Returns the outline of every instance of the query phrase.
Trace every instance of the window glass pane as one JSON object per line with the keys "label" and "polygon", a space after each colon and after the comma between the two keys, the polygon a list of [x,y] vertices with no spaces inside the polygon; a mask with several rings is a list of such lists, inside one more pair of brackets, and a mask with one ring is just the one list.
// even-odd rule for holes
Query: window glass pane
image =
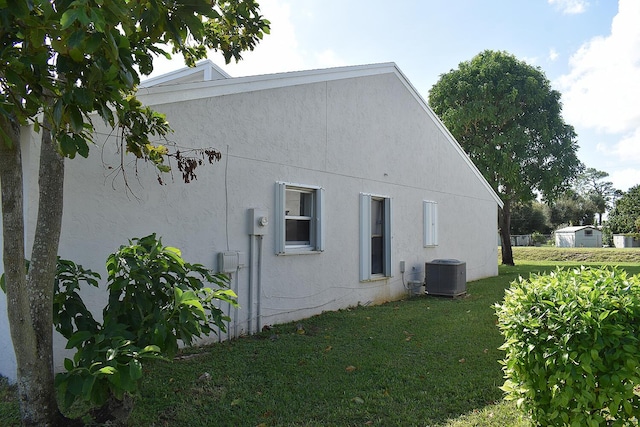
{"label": "window glass pane", "polygon": [[287,244],[308,245],[310,244],[310,227],[311,221],[304,219],[286,219],[286,235],[285,239]]}
{"label": "window glass pane", "polygon": [[382,236],[383,232],[384,207],[383,200],[371,199],[371,236]]}
{"label": "window glass pane", "polygon": [[382,236],[373,236],[371,244],[371,274],[384,274],[384,251],[383,247],[384,239]]}
{"label": "window glass pane", "polygon": [[312,193],[295,190],[287,189],[286,194],[285,216],[312,216]]}
{"label": "window glass pane", "polygon": [[372,199],[371,202],[371,274],[384,274],[384,200],[378,199]]}

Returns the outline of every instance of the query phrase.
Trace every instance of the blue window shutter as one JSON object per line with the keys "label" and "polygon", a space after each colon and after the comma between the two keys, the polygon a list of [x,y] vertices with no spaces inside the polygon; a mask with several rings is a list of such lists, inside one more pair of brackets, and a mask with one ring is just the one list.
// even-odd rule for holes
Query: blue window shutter
{"label": "blue window shutter", "polygon": [[286,189],[286,184],[279,182],[276,183],[275,200],[274,229],[276,254],[285,254],[285,211]]}
{"label": "blue window shutter", "polygon": [[320,251],[324,251],[324,219],[324,188],[320,188],[315,191],[316,199],[315,225],[316,241],[315,246],[315,250]]}
{"label": "blue window shutter", "polygon": [[385,216],[384,231],[384,275],[388,277],[392,277],[392,272],[391,265],[392,267],[391,258],[392,253],[391,236],[392,212],[392,203],[391,198],[385,198],[384,201]]}
{"label": "blue window shutter", "polygon": [[370,280],[371,275],[371,195],[360,193],[360,218],[359,222],[360,232],[360,238],[359,275],[360,281]]}
{"label": "blue window shutter", "polygon": [[438,234],[437,230],[438,226],[438,215],[437,202],[431,201],[423,201],[424,211],[424,236],[423,247],[438,246]]}

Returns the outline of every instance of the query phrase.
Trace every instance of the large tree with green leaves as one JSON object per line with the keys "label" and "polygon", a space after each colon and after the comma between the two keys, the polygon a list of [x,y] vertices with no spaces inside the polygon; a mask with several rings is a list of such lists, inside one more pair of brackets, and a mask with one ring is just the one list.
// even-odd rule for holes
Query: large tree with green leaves
{"label": "large tree with green leaves", "polygon": [[609,214],[606,226],[612,234],[640,233],[640,185],[636,185],[623,194],[615,203],[614,207]]}
{"label": "large tree with green leaves", "polygon": [[550,83],[541,70],[527,64],[504,52],[485,51],[466,62],[460,63],[458,68],[442,75],[429,92],[429,103],[503,201],[504,205],[500,219],[500,231],[502,239],[502,263],[514,265],[510,241],[511,206],[515,203],[523,203],[534,199],[538,193],[551,200],[582,168],[576,154],[577,147],[576,136],[573,127],[565,123],[561,115],[560,93],[552,89]]}
{"label": "large tree with green leaves", "polygon": [[[64,158],[88,155],[93,131],[92,113],[119,130],[125,137],[127,150],[135,156],[149,159],[165,170],[163,159],[168,154],[165,148],[151,144],[148,134],[164,135],[169,129],[164,117],[142,106],[135,97],[135,88],[141,76],[152,72],[154,56],[180,52],[189,65],[206,55],[208,48],[221,51],[227,61],[240,59],[242,51],[253,48],[269,28],[255,0],[192,0],[188,1],[130,0],[0,0],[0,181],[2,200],[3,260],[10,327],[17,363],[17,379],[23,425],[51,426],[65,424],[56,403],[53,385],[52,334],[52,297],[63,205]],[[28,272],[25,276],[25,223],[23,207],[23,169],[21,149],[21,135],[29,125],[41,132],[38,211]]]}
{"label": "large tree with green leaves", "polygon": [[595,207],[598,218],[598,224],[602,226],[602,217],[605,212],[611,208],[618,191],[613,187],[613,183],[605,180],[609,175],[607,172],[598,170],[594,168],[587,168],[577,176],[574,186],[576,191],[591,201]]}
{"label": "large tree with green leaves", "polygon": [[589,197],[578,193],[572,190],[568,190],[549,203],[550,221],[554,228],[561,226],[574,225],[589,225],[594,223],[595,216],[597,209],[595,202]]}
{"label": "large tree with green leaves", "polygon": [[548,235],[551,231],[551,225],[549,219],[550,214],[548,206],[538,201],[531,201],[526,203],[518,203],[512,206],[511,230],[513,234],[522,235],[531,234],[535,232]]}

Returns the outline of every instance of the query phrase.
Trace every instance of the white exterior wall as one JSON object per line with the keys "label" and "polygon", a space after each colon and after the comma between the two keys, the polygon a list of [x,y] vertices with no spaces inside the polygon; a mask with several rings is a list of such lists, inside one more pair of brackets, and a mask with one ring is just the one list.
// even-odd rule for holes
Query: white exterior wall
{"label": "white exterior wall", "polygon": [[569,232],[555,232],[556,243],[556,247],[602,247],[602,232],[594,228],[590,228],[592,231],[592,235],[586,235],[585,229],[581,229]]}
{"label": "white exterior wall", "polygon": [[613,235],[613,239],[614,247],[619,248],[623,248],[640,247],[640,239],[630,236],[620,234],[618,235]]}
{"label": "white exterior wall", "polygon": [[[107,255],[132,238],[156,232],[165,244],[181,248],[185,259],[217,269],[217,253],[228,250],[241,251],[248,263],[232,279],[232,287],[238,291],[241,308],[231,314],[237,322],[231,334],[257,330],[255,315],[260,304],[260,325],[281,323],[353,305],[384,302],[406,296],[399,270],[399,261],[406,261],[405,281],[423,279],[425,262],[440,258],[455,258],[466,262],[469,281],[497,274],[497,199],[440,125],[396,72],[231,94],[153,106],[166,114],[175,132],[170,138],[182,147],[214,147],[223,152],[222,162],[197,169],[198,180],[184,185],[176,169],[174,183],[165,175],[166,186],[158,185],[153,167],[139,163],[137,178],[130,164],[127,178],[134,195],[124,190],[122,178],[111,176],[119,158],[112,138],[100,133],[88,159],[80,158],[67,162],[64,217],[59,255],[105,275],[104,262]],[[250,263],[252,239],[257,252],[260,239],[248,234],[248,208],[263,208],[272,216],[275,210],[275,183],[279,181],[324,187],[325,252],[317,254],[276,256],[273,219],[262,241],[261,293],[249,302],[249,268],[252,263],[257,278],[256,262]],[[393,198],[392,244],[392,277],[370,282],[359,282],[359,193],[373,193]],[[423,248],[423,200],[437,201],[439,246]],[[83,297],[98,314],[106,300],[105,287],[87,290]],[[0,365],[1,374],[15,375],[6,365]],[[7,347],[4,331],[0,331],[1,346]],[[58,351],[65,347],[60,339]]]}
{"label": "white exterior wall", "polygon": [[602,235],[601,231],[592,228],[592,233],[590,236],[585,234],[585,228],[576,232],[575,242],[577,247],[602,247]]}
{"label": "white exterior wall", "polygon": [[556,232],[555,235],[556,243],[556,247],[575,247],[575,235],[573,232],[569,233],[560,233]]}

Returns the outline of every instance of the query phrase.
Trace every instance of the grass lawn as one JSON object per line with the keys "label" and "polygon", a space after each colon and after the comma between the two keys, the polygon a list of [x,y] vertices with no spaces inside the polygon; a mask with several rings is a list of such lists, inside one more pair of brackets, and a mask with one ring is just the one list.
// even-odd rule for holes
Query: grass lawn
{"label": "grass lawn", "polygon": [[[202,426],[355,426],[370,425],[387,426],[434,425],[483,408],[501,400],[502,371],[497,361],[502,354],[496,349],[501,343],[491,305],[502,298],[506,281],[501,277],[470,283],[467,298],[454,299],[423,297],[369,307],[358,307],[313,317],[300,322],[306,332],[300,335],[296,323],[275,326],[271,331],[255,336],[213,345],[194,358],[171,364],[160,363],[153,366],[143,385],[143,400],[137,404],[132,417],[133,425]],[[207,380],[198,380],[206,372],[212,376]]]}
{"label": "grass lawn", "polygon": [[[143,399],[136,406],[132,419],[134,425],[251,426],[441,426],[456,427],[479,426],[530,426],[512,404],[503,402],[499,387],[503,381],[499,360],[503,355],[496,349],[502,344],[491,305],[501,299],[508,284],[520,275],[527,276],[532,272],[580,264],[551,262],[531,264],[520,261],[516,267],[500,266],[500,276],[469,283],[467,297],[458,299],[423,297],[371,307],[359,307],[325,314],[301,321],[306,333],[298,334],[296,323],[275,326],[269,333],[214,345],[191,359],[172,364],[158,364],[152,368],[143,385]],[[640,273],[640,265],[625,267],[632,273]],[[208,379],[198,380],[205,372],[212,376]]]}
{"label": "grass lawn", "polygon": [[[512,403],[504,403],[499,387],[503,381],[501,368],[498,361],[503,355],[497,349],[502,343],[491,306],[502,299],[506,286],[520,275],[581,264],[575,262],[523,261],[515,251],[516,267],[500,266],[500,276],[468,283],[468,296],[456,299],[420,297],[369,307],[359,307],[326,313],[299,322],[275,326],[267,332],[194,350],[188,357],[172,363],[158,362],[146,366],[141,395],[137,400],[130,422],[133,426],[443,426],[451,427],[492,426],[530,427]],[[17,420],[16,405],[0,401],[0,425],[11,425],[11,420]],[[632,274],[640,274],[640,263],[621,264]]]}

